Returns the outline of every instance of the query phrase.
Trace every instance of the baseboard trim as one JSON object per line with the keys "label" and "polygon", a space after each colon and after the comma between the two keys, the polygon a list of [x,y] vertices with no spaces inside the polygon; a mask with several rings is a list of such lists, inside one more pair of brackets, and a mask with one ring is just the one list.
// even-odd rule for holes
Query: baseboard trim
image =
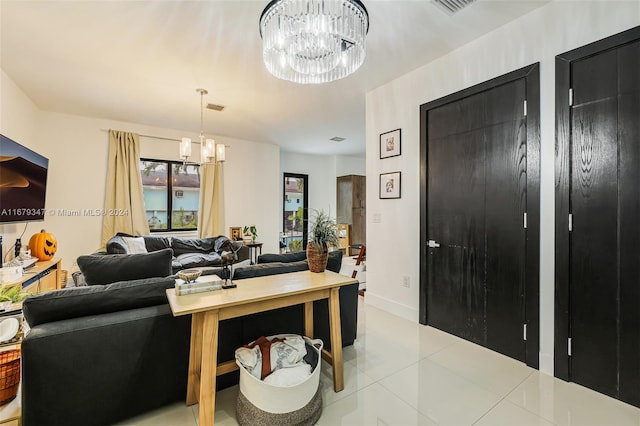
{"label": "baseboard trim", "polygon": [[419,318],[419,314],[418,310],[403,304],[398,303],[387,298],[377,295],[369,290],[365,291],[364,301],[365,303],[393,314],[414,322],[418,322]]}

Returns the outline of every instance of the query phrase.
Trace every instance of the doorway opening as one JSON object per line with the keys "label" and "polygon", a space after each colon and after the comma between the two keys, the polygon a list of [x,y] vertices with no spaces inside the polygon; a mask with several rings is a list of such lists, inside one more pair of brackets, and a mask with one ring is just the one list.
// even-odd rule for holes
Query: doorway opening
{"label": "doorway opening", "polygon": [[304,174],[284,173],[283,178],[283,225],[281,233],[281,237],[280,248],[282,252],[293,252],[305,250],[308,238],[308,175]]}

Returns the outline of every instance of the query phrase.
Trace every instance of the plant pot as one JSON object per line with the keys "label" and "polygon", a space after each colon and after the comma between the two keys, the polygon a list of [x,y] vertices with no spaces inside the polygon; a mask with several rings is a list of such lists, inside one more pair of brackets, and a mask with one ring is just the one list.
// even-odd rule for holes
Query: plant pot
{"label": "plant pot", "polygon": [[310,242],[307,244],[306,253],[310,271],[313,272],[319,273],[324,271],[326,267],[328,258],[328,249],[326,243],[323,247],[323,249],[321,252],[316,245]]}

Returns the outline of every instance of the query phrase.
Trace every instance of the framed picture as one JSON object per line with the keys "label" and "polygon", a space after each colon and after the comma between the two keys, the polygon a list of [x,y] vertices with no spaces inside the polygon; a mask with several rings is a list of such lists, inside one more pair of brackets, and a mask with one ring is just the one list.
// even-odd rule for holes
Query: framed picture
{"label": "framed picture", "polygon": [[242,228],[240,227],[230,227],[229,237],[232,241],[241,240],[242,240]]}
{"label": "framed picture", "polygon": [[397,172],[386,173],[380,174],[379,187],[379,199],[397,199],[401,198],[401,172],[397,171]]}
{"label": "framed picture", "polygon": [[401,129],[397,129],[392,131],[380,134],[380,159],[392,157],[401,155]]}

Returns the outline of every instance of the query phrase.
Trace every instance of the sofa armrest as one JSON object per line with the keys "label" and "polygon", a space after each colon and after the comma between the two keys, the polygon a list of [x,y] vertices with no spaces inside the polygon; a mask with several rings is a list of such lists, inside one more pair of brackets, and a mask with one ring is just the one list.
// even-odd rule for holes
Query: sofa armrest
{"label": "sofa armrest", "polygon": [[186,393],[191,320],[190,316],[173,317],[167,304],[47,323],[33,327],[22,343],[22,425],[27,426],[64,426],[108,425],[183,399]]}

